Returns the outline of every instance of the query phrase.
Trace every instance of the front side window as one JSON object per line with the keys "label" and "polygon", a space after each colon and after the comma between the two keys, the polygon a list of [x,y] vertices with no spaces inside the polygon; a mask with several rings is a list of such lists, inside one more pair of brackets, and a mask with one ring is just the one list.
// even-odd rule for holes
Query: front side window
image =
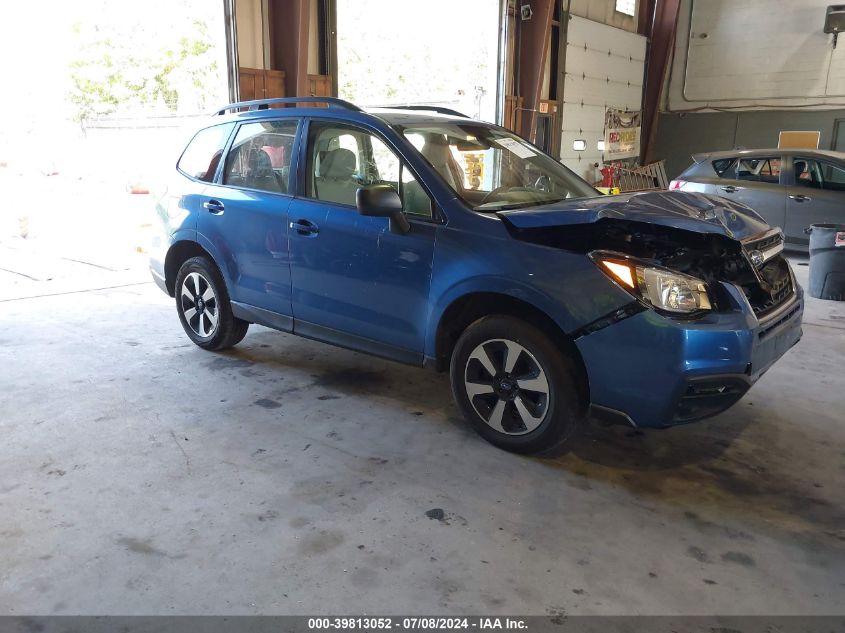
{"label": "front side window", "polygon": [[474,210],[485,212],[554,203],[568,198],[592,197],[599,195],[596,190],[564,166],[515,135],[475,122],[462,123],[435,123],[409,127],[397,127],[452,189]]}
{"label": "front side window", "polygon": [[830,163],[825,163],[812,159],[796,157],[793,161],[794,178],[797,186],[828,190],[839,191],[845,190],[845,170]]}
{"label": "front side window", "polygon": [[203,129],[196,134],[185,149],[177,164],[177,168],[186,175],[201,181],[209,182],[213,180],[225,146],[234,124],[228,123]]}
{"label": "front side window", "polygon": [[298,123],[295,119],[282,121],[266,121],[243,124],[239,128],[226,160],[222,184],[274,193],[288,193],[288,187],[293,148]]}
{"label": "front side window", "polygon": [[307,194],[311,198],[344,205],[355,206],[357,188],[375,184],[388,184],[398,192],[403,202],[403,209],[406,214],[432,218],[432,204],[428,195],[419,184],[413,174],[394,152],[378,137],[359,129],[336,125],[315,123],[311,127],[309,147]]}

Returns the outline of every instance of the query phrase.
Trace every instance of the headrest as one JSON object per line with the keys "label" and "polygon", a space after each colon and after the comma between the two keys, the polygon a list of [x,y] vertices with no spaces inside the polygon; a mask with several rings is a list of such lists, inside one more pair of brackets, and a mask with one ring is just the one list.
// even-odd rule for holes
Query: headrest
{"label": "headrest", "polygon": [[263,175],[272,174],[273,171],[271,158],[263,149],[253,149],[248,155],[248,170],[253,175]]}
{"label": "headrest", "polygon": [[447,141],[442,135],[436,134],[426,134],[425,142],[421,150],[422,155],[431,163],[436,166],[438,165],[449,164],[451,157],[451,152]]}
{"label": "headrest", "polygon": [[339,148],[329,151],[326,156],[322,159],[320,166],[320,176],[325,178],[346,179],[350,178],[355,171],[356,167],[356,161],[355,154],[350,150],[342,148]]}

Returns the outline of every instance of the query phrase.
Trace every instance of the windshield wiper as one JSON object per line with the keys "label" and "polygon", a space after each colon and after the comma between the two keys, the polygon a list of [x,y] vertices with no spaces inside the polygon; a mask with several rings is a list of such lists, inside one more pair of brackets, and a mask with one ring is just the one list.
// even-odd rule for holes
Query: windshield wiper
{"label": "windshield wiper", "polygon": [[565,198],[556,198],[539,201],[530,201],[508,204],[503,204],[500,206],[483,208],[487,206],[474,208],[476,211],[485,212],[494,212],[506,210],[514,210],[524,208],[547,205],[557,203],[567,199]]}

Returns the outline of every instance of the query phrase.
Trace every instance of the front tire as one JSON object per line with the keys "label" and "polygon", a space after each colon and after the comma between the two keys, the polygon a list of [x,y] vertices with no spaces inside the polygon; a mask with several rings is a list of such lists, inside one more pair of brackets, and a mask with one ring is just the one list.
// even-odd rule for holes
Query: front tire
{"label": "front tire", "polygon": [[186,261],[179,270],[176,280],[175,289],[177,313],[184,330],[190,339],[201,348],[212,351],[224,350],[235,345],[245,337],[250,323],[233,316],[229,296],[223,279],[215,265],[205,257],[194,257]]}
{"label": "front tire", "polygon": [[558,453],[575,432],[585,410],[586,398],[578,386],[576,366],[553,340],[536,327],[514,317],[494,315],[481,318],[466,329],[458,340],[451,359],[450,376],[454,397],[464,415],[480,435],[496,446],[517,453]]}

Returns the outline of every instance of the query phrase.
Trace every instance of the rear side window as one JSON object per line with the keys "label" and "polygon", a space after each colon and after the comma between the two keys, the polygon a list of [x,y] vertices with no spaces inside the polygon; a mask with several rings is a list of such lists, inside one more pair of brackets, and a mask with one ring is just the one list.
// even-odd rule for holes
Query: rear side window
{"label": "rear side window", "polygon": [[728,158],[724,159],[720,159],[712,161],[712,165],[715,171],[720,178],[732,178],[735,176],[735,172],[731,168],[735,162],[735,158]]}
{"label": "rear side window", "polygon": [[189,143],[176,166],[184,174],[195,179],[208,182],[212,181],[222,156],[223,150],[234,125],[233,123],[229,123],[206,128],[198,132]]}
{"label": "rear side window", "polygon": [[739,160],[736,179],[740,180],[778,184],[781,170],[781,159],[778,157],[768,157],[766,158],[742,159]]}
{"label": "rear side window", "polygon": [[288,186],[293,149],[299,120],[284,120],[282,121],[267,121],[243,124],[239,128],[226,160],[223,183],[228,185],[276,193],[288,193]]}

